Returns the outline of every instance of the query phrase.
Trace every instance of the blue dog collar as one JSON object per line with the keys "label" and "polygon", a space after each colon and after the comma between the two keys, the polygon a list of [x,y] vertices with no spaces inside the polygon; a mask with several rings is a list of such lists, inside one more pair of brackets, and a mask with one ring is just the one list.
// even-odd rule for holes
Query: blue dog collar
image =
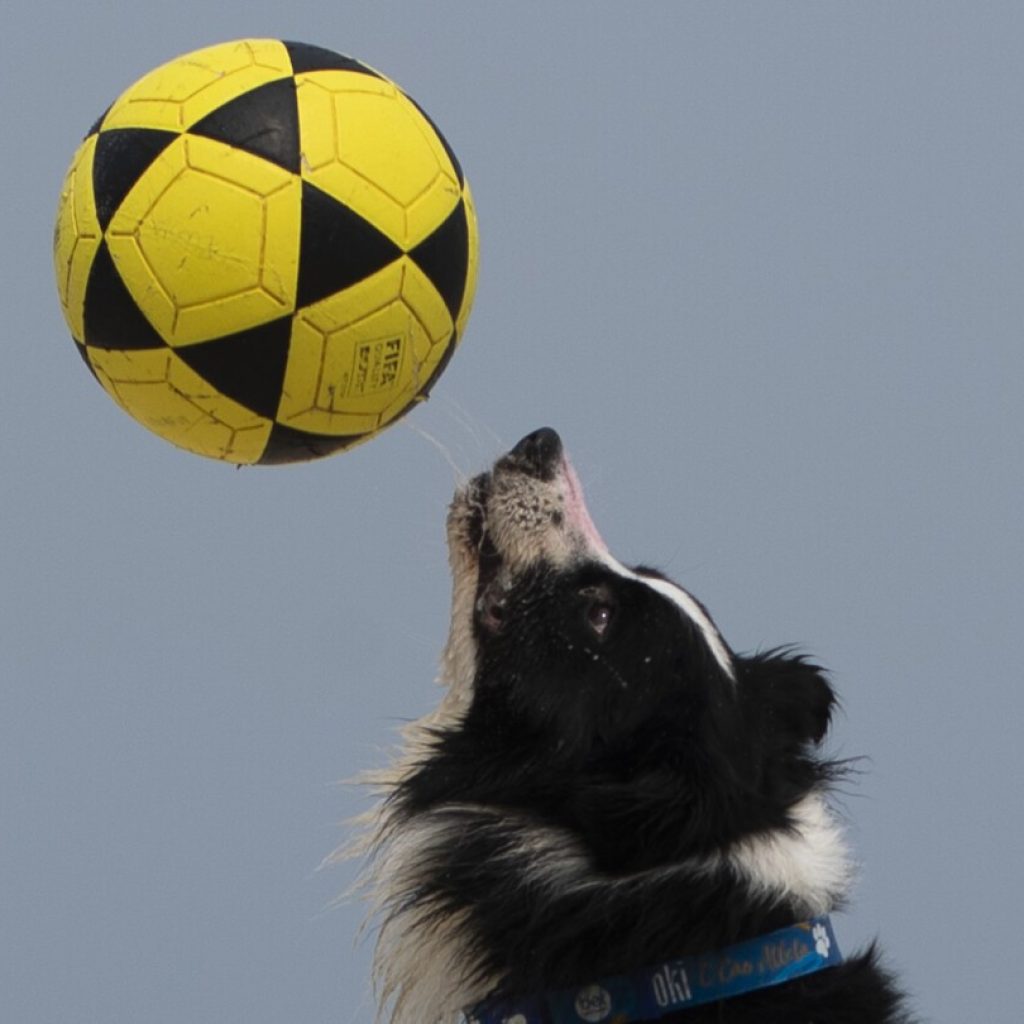
{"label": "blue dog collar", "polygon": [[842,959],[830,920],[827,914],[709,954],[676,958],[626,974],[606,978],[576,988],[553,991],[529,997],[487,999],[466,1012],[467,1024],[622,1024],[655,1019],[694,1006],[722,1000],[772,986],[840,964]]}

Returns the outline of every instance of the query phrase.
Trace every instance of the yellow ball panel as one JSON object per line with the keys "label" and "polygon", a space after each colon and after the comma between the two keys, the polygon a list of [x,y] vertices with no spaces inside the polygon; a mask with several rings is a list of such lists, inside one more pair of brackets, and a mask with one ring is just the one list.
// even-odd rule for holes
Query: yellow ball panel
{"label": "yellow ball panel", "polygon": [[476,213],[470,188],[467,180],[462,187],[468,226],[468,254],[465,293],[456,320],[457,341],[461,341],[467,326],[475,295],[479,263],[479,238]]}
{"label": "yellow ball panel", "polygon": [[[301,311],[296,316],[278,420],[299,429],[331,435],[357,433],[378,428],[382,415],[407,406],[422,386],[439,357],[428,328],[417,313],[396,295],[402,295],[408,260],[399,260],[361,283]],[[429,310],[429,301],[417,296],[433,330],[442,318],[436,309]],[[439,297],[432,302],[444,309]]]}
{"label": "yellow ball panel", "polygon": [[380,416],[380,424],[382,428],[404,412],[410,405],[427,400],[427,395],[421,393],[447,351],[448,344],[439,342],[430,346],[426,356],[414,364],[413,373],[406,386],[397,396],[382,409]]}
{"label": "yellow ball panel", "polygon": [[[410,206],[424,193],[442,169],[438,162],[436,151],[425,136],[422,115],[402,96],[385,97],[361,92],[347,92],[336,95],[336,114],[339,126],[338,159],[377,184],[379,188],[401,205]],[[452,174],[451,183],[457,189],[457,182]]]}
{"label": "yellow ball panel", "polygon": [[131,415],[150,430],[180,447],[202,455],[240,464],[254,463],[261,456],[272,426],[271,421],[259,416],[216,391],[171,352],[165,349],[124,352],[88,348],[88,358],[105,390]]}
{"label": "yellow ball panel", "polygon": [[399,293],[404,303],[419,323],[425,347],[417,352],[417,358],[422,360],[428,357],[429,351],[434,344],[444,341],[450,337],[454,326],[448,309],[434,285],[411,259],[404,256],[400,262],[403,271],[399,287]]}
{"label": "yellow ball panel", "polygon": [[430,184],[406,209],[406,220],[404,246],[410,249],[426,238],[447,218],[458,203],[461,193],[457,181],[444,174],[439,174]]}
{"label": "yellow ball panel", "polygon": [[291,73],[291,64],[285,47],[277,40],[247,39],[220,44],[183,55],[146,74],[117,99],[104,119],[102,128],[140,127],[184,130],[229,100],[251,89]]}
{"label": "yellow ball panel", "polygon": [[73,159],[62,186],[55,229],[54,246],[54,263],[59,297],[67,323],[75,340],[81,343],[84,339],[84,297],[90,268],[102,235],[96,214],[92,185],[92,171],[96,140],[93,135],[80,146]]}
{"label": "yellow ball panel", "polygon": [[380,422],[381,428],[399,415],[413,402],[426,399],[421,393],[452,343],[452,321],[447,307],[433,285],[412,260],[404,259],[403,275],[400,291],[402,302],[415,326],[409,333],[411,348],[410,372],[404,385],[381,410]]}
{"label": "yellow ball panel", "polygon": [[302,127],[303,177],[360,214],[405,249],[411,248],[434,230],[458,203],[459,188],[453,167],[429,123],[392,84],[369,76],[341,71],[319,71],[298,77],[298,102]]}
{"label": "yellow ball panel", "polygon": [[335,160],[337,144],[332,92],[307,76],[297,76],[296,97],[299,111],[300,131],[301,169],[304,176],[314,182],[316,173]]}
{"label": "yellow ball panel", "polygon": [[334,436],[366,433],[377,429],[380,417],[375,413],[354,413],[339,411],[335,408],[337,393],[347,394],[354,371],[352,349],[335,335],[326,335],[317,330],[308,319],[297,319],[293,326],[289,361],[285,376],[282,399],[276,418],[284,425],[309,432]]}
{"label": "yellow ball panel", "polygon": [[336,99],[339,95],[364,93],[386,100],[394,99],[398,90],[389,80],[361,73],[339,70],[320,70],[295,76],[297,101],[302,132],[301,144],[304,170],[315,171],[337,159],[339,151],[338,131],[344,126],[338,122]]}
{"label": "yellow ball panel", "polygon": [[275,165],[207,138],[182,136],[166,149],[129,192],[110,223],[107,235],[111,255],[139,308],[170,344],[181,345],[234,333],[290,313],[295,307],[301,215],[301,185],[298,178]]}

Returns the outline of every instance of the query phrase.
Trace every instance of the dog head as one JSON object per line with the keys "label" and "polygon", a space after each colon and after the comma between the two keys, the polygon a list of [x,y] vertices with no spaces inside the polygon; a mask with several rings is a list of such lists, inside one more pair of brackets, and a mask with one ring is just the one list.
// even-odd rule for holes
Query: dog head
{"label": "dog head", "polygon": [[[455,494],[447,522],[453,579],[453,616],[445,663],[454,712],[490,721],[575,765],[604,757],[626,759],[639,770],[663,756],[678,768],[716,765],[718,784],[729,778],[744,795],[757,799],[760,782],[781,785],[772,771],[795,757],[824,736],[834,700],[821,672],[801,659],[778,652],[747,659],[733,654],[705,607],[687,591],[652,569],[625,566],[612,556],[590,517],[578,478],[557,434],[546,427],[533,433]],[[701,770],[702,784],[711,782],[716,773]]]}

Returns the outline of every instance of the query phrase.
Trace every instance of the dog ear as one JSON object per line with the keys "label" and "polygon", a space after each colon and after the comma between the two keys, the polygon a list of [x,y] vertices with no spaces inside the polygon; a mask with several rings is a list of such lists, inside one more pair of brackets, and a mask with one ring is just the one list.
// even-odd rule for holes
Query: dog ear
{"label": "dog ear", "polygon": [[764,720],[773,732],[783,734],[777,738],[798,743],[820,743],[827,732],[837,699],[822,669],[802,656],[786,649],[770,650],[748,658],[740,659],[741,680],[749,696],[760,706]]}

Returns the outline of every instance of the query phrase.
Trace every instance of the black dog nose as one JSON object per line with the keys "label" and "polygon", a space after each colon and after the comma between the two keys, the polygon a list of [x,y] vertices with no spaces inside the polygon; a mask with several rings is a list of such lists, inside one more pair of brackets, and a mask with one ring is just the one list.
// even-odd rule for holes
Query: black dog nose
{"label": "black dog nose", "polygon": [[546,478],[553,472],[556,464],[562,455],[563,447],[561,439],[555,429],[544,427],[529,434],[519,441],[506,457],[539,477]]}

